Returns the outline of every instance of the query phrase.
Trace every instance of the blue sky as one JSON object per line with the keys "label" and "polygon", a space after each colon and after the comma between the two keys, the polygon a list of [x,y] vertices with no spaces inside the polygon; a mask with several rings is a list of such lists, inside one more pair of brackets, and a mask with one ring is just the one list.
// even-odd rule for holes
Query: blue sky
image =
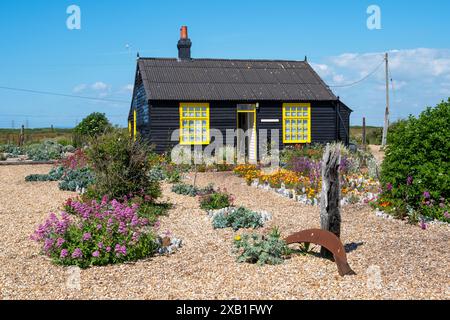
{"label": "blue sky", "polygon": [[[419,113],[426,105],[434,105],[450,96],[450,24],[448,20],[450,0],[410,1],[401,0],[391,1],[372,0],[314,1],[194,1],[167,1],[45,0],[6,0],[0,2],[0,87],[12,87],[125,101],[121,102],[93,101],[0,90],[0,127],[16,126],[28,122],[29,127],[55,126],[60,127],[72,126],[93,111],[105,112],[114,124],[126,125],[135,67],[136,52],[148,57],[176,57],[180,25],[188,25],[193,44],[192,53],[194,58],[257,58],[303,60],[305,54],[313,66],[329,85],[344,85],[360,79],[371,72],[382,60],[382,53],[389,51],[392,59],[391,70],[395,90],[392,96],[392,120]],[[332,89],[355,111],[352,117],[352,125],[360,124],[364,115],[370,125],[382,125],[385,104],[384,71],[381,67],[371,78],[354,87]],[[369,30],[366,25],[367,9],[373,3],[381,8],[381,30]],[[81,8],[81,30],[67,30],[67,7],[74,4]]]}

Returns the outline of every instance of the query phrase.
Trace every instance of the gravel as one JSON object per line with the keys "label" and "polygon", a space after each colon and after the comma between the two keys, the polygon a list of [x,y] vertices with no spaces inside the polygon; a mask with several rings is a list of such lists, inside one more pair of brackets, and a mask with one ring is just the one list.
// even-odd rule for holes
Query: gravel
{"label": "gravel", "polygon": [[[214,230],[207,215],[199,207],[197,199],[172,193],[169,185],[165,184],[163,201],[171,201],[176,206],[161,221],[161,231],[169,231],[184,243],[175,254],[158,256],[134,263],[103,267],[96,267],[85,270],[55,266],[46,257],[39,255],[39,246],[29,240],[29,236],[51,211],[56,212],[65,199],[76,194],[59,191],[56,182],[25,183],[24,178],[28,174],[49,172],[50,166],[10,166],[0,167],[0,289],[0,299],[450,299],[450,229],[448,225],[430,225],[426,230],[395,220],[379,219],[368,206],[348,206],[343,209],[342,222],[342,239],[348,250],[349,264],[358,275],[340,278],[335,263],[310,255],[293,257],[280,266],[260,266],[236,263],[231,251],[233,237],[237,234],[230,229]],[[212,182],[236,195],[236,204],[257,211],[269,210],[273,217],[259,233],[278,225],[284,237],[304,229],[319,227],[319,208],[304,205],[264,190],[248,187],[243,180],[228,173],[204,173],[197,176],[200,187]]]}

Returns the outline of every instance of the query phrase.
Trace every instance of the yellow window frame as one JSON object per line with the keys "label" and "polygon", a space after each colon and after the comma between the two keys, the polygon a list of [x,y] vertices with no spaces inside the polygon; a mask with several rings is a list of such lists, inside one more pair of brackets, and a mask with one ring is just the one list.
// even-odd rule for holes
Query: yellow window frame
{"label": "yellow window frame", "polygon": [[[210,145],[210,107],[209,103],[180,103],[179,110],[180,124],[180,128],[179,141],[181,145]],[[185,136],[183,132],[184,132],[185,126],[183,126],[183,121],[206,121],[206,141],[196,141],[196,133],[194,127],[194,133],[188,135],[193,137],[195,141],[184,141],[183,137]],[[188,109],[193,108],[198,108],[196,107],[206,108],[206,117],[202,116],[198,117],[194,113],[194,116],[183,116],[183,108],[187,107]],[[203,132],[203,124],[201,128],[203,134]],[[196,111],[192,110],[195,113]],[[202,133],[201,137],[203,137]]]}
{"label": "yellow window frame", "polygon": [[[307,143],[311,143],[311,103],[283,103],[282,109],[283,133],[283,143],[286,144]],[[307,140],[301,139],[297,139],[293,140],[289,139],[286,139],[286,120],[307,120]],[[287,115],[288,111],[287,109],[295,107],[302,108],[307,108],[307,116],[301,115],[303,116],[292,116],[291,114]],[[292,123],[290,127],[290,131],[292,134]],[[298,136],[298,130],[297,133]],[[293,110],[288,110],[291,111]]]}

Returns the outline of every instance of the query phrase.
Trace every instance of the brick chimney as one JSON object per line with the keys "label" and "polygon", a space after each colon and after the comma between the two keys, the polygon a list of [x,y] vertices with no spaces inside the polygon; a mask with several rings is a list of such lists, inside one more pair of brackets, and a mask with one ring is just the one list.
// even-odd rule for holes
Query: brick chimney
{"label": "brick chimney", "polygon": [[191,48],[192,44],[190,39],[188,37],[188,30],[187,26],[182,26],[180,32],[180,39],[178,42],[178,56],[179,60],[190,60],[191,58]]}

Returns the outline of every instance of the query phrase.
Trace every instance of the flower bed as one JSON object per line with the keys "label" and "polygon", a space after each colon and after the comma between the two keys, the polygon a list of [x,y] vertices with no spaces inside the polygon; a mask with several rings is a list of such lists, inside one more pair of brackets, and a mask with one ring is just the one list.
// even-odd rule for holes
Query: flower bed
{"label": "flower bed", "polygon": [[147,257],[155,253],[158,248],[154,233],[149,223],[149,219],[139,217],[139,204],[122,203],[116,200],[109,200],[105,197],[100,203],[93,201],[89,204],[75,201],[68,203],[70,214],[64,211],[59,218],[52,212],[44,224],[40,225],[31,238],[42,244],[42,252],[51,258],[55,263],[63,265],[76,265],[84,268],[95,265],[97,266],[137,260]]}
{"label": "flower bed", "polygon": [[[318,170],[317,165],[312,166],[312,171],[309,171],[309,176],[290,170],[282,169],[278,169],[271,173],[267,174],[257,167],[253,165],[242,165],[235,168],[234,173],[239,176],[244,178],[248,184],[254,187],[275,192],[283,196],[308,205],[318,205],[319,203],[321,188],[321,182],[320,175],[317,174]],[[358,203],[365,204],[375,199],[380,191],[380,186],[378,181],[368,176],[367,174],[341,173],[342,198],[341,205],[353,204]]]}

